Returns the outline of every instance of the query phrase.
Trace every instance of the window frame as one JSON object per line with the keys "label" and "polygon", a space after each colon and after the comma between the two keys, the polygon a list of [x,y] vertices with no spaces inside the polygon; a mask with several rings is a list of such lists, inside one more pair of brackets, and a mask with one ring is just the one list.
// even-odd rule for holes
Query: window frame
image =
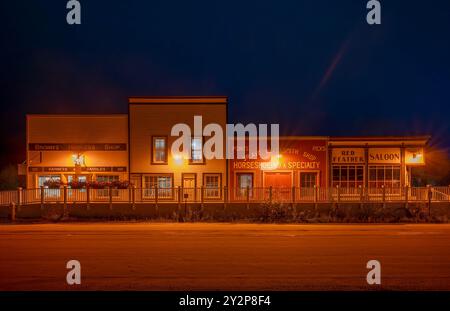
{"label": "window frame", "polygon": [[[109,182],[120,181],[120,177],[119,175],[107,174],[96,174],[95,177],[95,181],[98,182],[102,182],[98,180],[107,177],[108,181],[104,182]],[[103,189],[94,189],[96,190],[96,194],[98,197],[105,198],[109,197],[109,190],[110,189],[107,188]],[[114,189],[114,187],[111,191],[112,197],[119,197],[119,189]]]}
{"label": "window frame", "polygon": [[[401,177],[401,165],[369,165],[368,168],[369,173],[368,180],[368,187],[374,189],[380,188],[383,186],[389,189],[400,189],[402,184]],[[379,181],[378,174],[379,171],[382,171],[383,175],[383,179]],[[390,171],[390,179],[386,178],[387,167]],[[371,179],[371,175],[373,171],[375,174],[375,180]],[[394,176],[396,176],[398,172],[398,179],[394,179]]]}
{"label": "window frame", "polygon": [[251,198],[253,197],[253,192],[255,181],[255,176],[254,172],[248,172],[243,171],[239,172],[235,172],[235,179],[236,180],[234,193],[235,197],[242,198],[246,198],[247,194],[247,188],[241,187],[240,184],[240,176],[245,175],[250,175],[251,177],[251,185],[248,190],[249,190],[248,196]]}
{"label": "window frame", "polygon": [[[155,188],[147,188],[146,185],[146,180],[145,182],[146,177],[170,177],[171,181],[171,187],[167,188],[162,188],[158,187],[158,200],[173,200],[174,198],[174,174],[172,173],[147,173],[142,175],[142,186],[141,190],[142,190],[141,196],[143,200],[155,200],[155,194],[153,190],[153,194],[147,194],[149,190],[150,191]],[[168,196],[164,196],[166,195],[161,196],[161,192],[167,192],[167,191],[171,194]]]}
{"label": "window frame", "polygon": [[[359,186],[364,187],[365,183],[366,177],[365,169],[363,164],[336,164],[331,166],[331,186],[335,188],[338,184],[340,188],[355,189],[359,188]],[[350,172],[352,169],[354,174],[353,179],[350,179]],[[360,180],[358,179],[360,171],[362,171],[362,179]],[[339,175],[335,176],[335,170],[339,171]],[[343,168],[346,173],[345,175],[342,174]],[[341,176],[346,176],[345,181]]]}
{"label": "window frame", "polygon": [[[44,186],[42,183],[42,187],[44,187],[45,191],[46,191],[45,196],[52,199],[61,197],[61,189],[59,188],[48,188],[48,186]],[[60,181],[58,182],[62,182],[63,175],[61,174],[38,174],[36,177],[36,184],[38,189],[40,189],[41,185],[39,185],[39,179],[49,177],[49,179],[56,179]]]}
{"label": "window frame", "polygon": [[[205,137],[203,136],[199,136],[201,137],[191,137],[190,152],[189,165],[205,165],[206,163],[205,158],[203,153],[204,147]],[[201,139],[201,161],[194,161],[193,156],[193,145],[194,139]]]}
{"label": "window frame", "polygon": [[[154,165],[167,165],[168,163],[168,136],[166,135],[154,135],[152,136],[151,153],[151,164]],[[155,143],[156,139],[164,139],[165,143],[164,153],[165,153],[164,161],[157,161],[155,160],[156,152]]]}
{"label": "window frame", "polygon": [[254,185],[254,172],[236,172],[236,187],[239,189],[246,189],[242,187],[241,187],[239,183],[239,177],[242,175],[251,175],[251,184],[250,189],[253,189]]}
{"label": "window frame", "polygon": [[[222,198],[222,173],[203,173],[202,180],[203,189],[204,193],[203,196],[205,199],[212,200],[221,200]],[[206,187],[206,178],[209,176],[217,176],[218,178],[218,196],[210,196],[205,194],[208,193],[208,189],[210,189],[212,191],[216,189],[217,188],[210,188]]]}

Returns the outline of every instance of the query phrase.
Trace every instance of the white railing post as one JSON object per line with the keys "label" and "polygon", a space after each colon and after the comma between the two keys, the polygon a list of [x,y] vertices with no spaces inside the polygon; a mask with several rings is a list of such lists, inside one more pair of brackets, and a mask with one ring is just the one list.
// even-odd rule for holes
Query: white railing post
{"label": "white railing post", "polygon": [[44,186],[41,186],[40,189],[40,198],[41,210],[45,209],[44,208],[45,195]]}
{"label": "white railing post", "polygon": [[[67,189],[67,185],[64,185],[63,188],[63,217],[66,217],[67,215],[67,196],[68,192]],[[77,191],[76,188],[75,191]]]}
{"label": "white railing post", "polygon": [[432,196],[433,194],[431,185],[427,185],[427,191],[428,197],[427,195],[428,203],[428,207],[429,217],[431,217],[431,210]]}
{"label": "white railing post", "polygon": [[179,212],[181,208],[182,194],[184,194],[184,187],[178,186],[178,191],[177,195],[178,201],[177,199],[178,203],[178,212]]}
{"label": "white railing post", "polygon": [[112,203],[113,199],[112,192],[112,186],[110,186],[108,187],[109,193],[109,209],[112,210]]}
{"label": "white railing post", "polygon": [[407,184],[404,189],[405,195],[404,193],[405,197],[405,208],[408,208],[409,198],[409,188]]}
{"label": "white railing post", "polygon": [[332,203],[334,201],[333,194],[333,188],[331,185],[329,188],[328,186],[327,193],[329,202]]}
{"label": "white railing post", "polygon": [[269,191],[269,203],[272,204],[272,198],[273,200],[272,196],[273,194],[273,190],[272,186],[270,186]]}
{"label": "white railing post", "polygon": [[318,206],[318,189],[316,185],[314,185],[313,188],[313,196],[314,208],[317,212]]}
{"label": "white railing post", "polygon": [[11,204],[10,209],[11,207],[11,220],[13,223],[16,219],[16,205],[12,200]]}
{"label": "white railing post", "polygon": [[22,187],[18,187],[17,190],[17,206],[20,207],[23,203],[23,189]]}
{"label": "white railing post", "polygon": [[90,208],[90,189],[89,185],[86,185],[86,207],[88,211]]}
{"label": "white railing post", "polygon": [[133,210],[137,207],[135,205],[136,199],[135,201],[136,190],[136,186],[134,185],[132,185],[132,194],[131,192],[132,200],[132,208]]}
{"label": "white railing post", "polygon": [[229,199],[228,188],[227,186],[224,186],[224,209],[228,208],[227,207],[227,204]]}
{"label": "white railing post", "polygon": [[340,199],[341,193],[339,185],[336,186],[337,190],[337,202],[340,203]]}
{"label": "white railing post", "polygon": [[248,185],[246,188],[246,208],[249,209],[250,193],[250,188]]}
{"label": "white railing post", "polygon": [[200,187],[201,191],[200,189],[201,193],[201,207],[203,210],[204,204],[204,189],[203,185]]}

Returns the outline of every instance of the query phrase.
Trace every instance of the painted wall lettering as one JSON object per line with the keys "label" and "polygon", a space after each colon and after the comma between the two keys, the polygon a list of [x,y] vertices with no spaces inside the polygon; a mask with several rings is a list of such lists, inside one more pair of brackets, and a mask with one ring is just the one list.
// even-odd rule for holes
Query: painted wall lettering
{"label": "painted wall lettering", "polygon": [[335,164],[346,164],[361,163],[365,163],[364,149],[362,148],[336,148],[332,150],[332,163]]}
{"label": "painted wall lettering", "polygon": [[369,160],[368,158],[369,163],[378,164],[400,164],[401,160],[400,152],[400,148],[370,148],[369,151]]}

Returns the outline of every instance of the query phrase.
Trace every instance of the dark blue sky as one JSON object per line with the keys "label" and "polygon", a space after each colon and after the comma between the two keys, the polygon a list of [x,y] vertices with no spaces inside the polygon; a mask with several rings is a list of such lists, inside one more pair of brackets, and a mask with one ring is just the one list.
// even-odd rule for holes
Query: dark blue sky
{"label": "dark blue sky", "polygon": [[229,122],[280,123],[282,133],[301,135],[393,135],[432,134],[435,143],[450,147],[450,1],[382,1],[382,26],[369,26],[366,22],[366,0],[256,1],[151,1],[120,1],[80,0],[82,7],[82,23],[79,27],[66,25],[66,0],[7,1],[3,0],[0,5],[2,47],[1,52],[1,161],[13,163],[24,159],[25,113],[126,113],[127,97],[135,95],[226,95],[230,97]]}

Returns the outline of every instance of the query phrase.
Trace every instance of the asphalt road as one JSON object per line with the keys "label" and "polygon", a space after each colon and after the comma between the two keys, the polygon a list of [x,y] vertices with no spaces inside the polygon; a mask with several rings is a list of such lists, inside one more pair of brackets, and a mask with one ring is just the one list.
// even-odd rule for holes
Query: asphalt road
{"label": "asphalt road", "polygon": [[[115,290],[119,289],[160,290],[343,290],[355,289],[450,290],[450,225],[281,225],[233,224],[101,223],[78,223],[74,224],[50,224],[0,225],[0,290]],[[81,285],[70,286],[66,284],[66,262],[74,258],[81,263]],[[374,285],[370,286],[366,284],[367,263],[371,258],[381,262],[381,286]]]}

